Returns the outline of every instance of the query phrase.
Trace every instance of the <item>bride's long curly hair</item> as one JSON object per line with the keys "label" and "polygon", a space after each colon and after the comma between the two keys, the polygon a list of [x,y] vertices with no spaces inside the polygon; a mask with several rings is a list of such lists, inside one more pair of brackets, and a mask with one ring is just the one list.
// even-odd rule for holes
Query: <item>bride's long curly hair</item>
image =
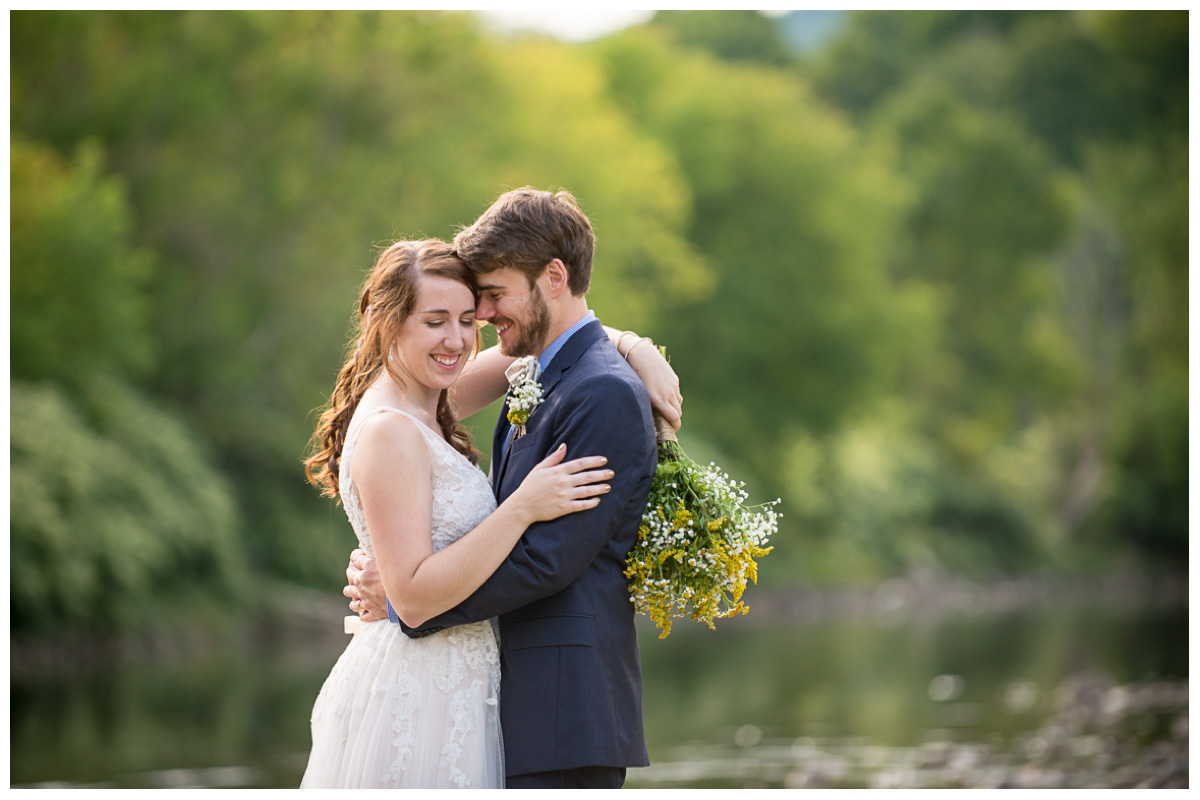
{"label": "bride's long curly hair", "polygon": [[[401,388],[406,384],[385,357],[415,305],[418,275],[436,275],[461,282],[477,296],[473,274],[449,244],[438,240],[396,241],[381,253],[361,289],[353,348],[340,371],[328,405],[323,410],[309,445],[310,454],[304,461],[307,480],[321,490],[323,496],[340,497],[339,467],[350,421],[365,391],[385,368]],[[439,396],[436,418],[445,439],[474,463],[478,463],[478,454],[474,451],[467,430],[460,425],[444,389]],[[480,338],[477,330],[475,353],[480,349]]]}

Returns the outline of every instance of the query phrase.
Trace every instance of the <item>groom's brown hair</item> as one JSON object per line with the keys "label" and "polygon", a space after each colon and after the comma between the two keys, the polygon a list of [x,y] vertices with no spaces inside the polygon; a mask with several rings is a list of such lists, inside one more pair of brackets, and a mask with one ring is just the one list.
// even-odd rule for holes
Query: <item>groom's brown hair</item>
{"label": "groom's brown hair", "polygon": [[455,251],[477,275],[503,268],[510,268],[523,272],[532,286],[547,264],[556,257],[562,261],[568,272],[568,287],[572,295],[581,296],[588,291],[594,248],[594,235],[590,223],[572,194],[566,191],[550,192],[524,187],[503,194],[470,226],[460,231],[454,240]]}

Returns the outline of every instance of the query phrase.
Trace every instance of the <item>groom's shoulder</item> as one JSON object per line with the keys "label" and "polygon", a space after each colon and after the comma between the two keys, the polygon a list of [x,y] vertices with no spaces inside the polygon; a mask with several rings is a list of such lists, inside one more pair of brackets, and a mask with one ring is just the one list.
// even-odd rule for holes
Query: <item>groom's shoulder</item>
{"label": "groom's shoulder", "polygon": [[615,348],[606,340],[590,349],[571,371],[562,390],[563,408],[602,418],[612,417],[628,421],[641,418],[649,424],[651,409],[648,393],[637,375],[616,352]]}
{"label": "groom's shoulder", "polygon": [[617,442],[626,442],[630,449],[613,450],[606,453],[610,458],[631,457],[636,452],[638,459],[647,458],[653,463],[654,441],[651,403],[645,386],[607,339],[592,346],[572,369],[560,400],[559,408],[564,417],[586,421],[586,426]]}
{"label": "groom's shoulder", "polygon": [[593,344],[583,355],[578,363],[575,378],[575,384],[593,392],[610,392],[633,399],[644,398],[648,403],[648,395],[643,384],[636,374],[608,340],[604,339]]}

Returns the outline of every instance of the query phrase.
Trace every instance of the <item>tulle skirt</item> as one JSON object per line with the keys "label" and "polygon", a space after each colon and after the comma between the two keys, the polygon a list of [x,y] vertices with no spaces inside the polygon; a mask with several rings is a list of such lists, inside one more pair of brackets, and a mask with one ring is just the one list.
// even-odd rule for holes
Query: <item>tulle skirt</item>
{"label": "tulle skirt", "polygon": [[398,625],[382,621],[357,625],[354,636],[321,689],[312,714],[312,748],[301,788],[504,788],[503,750],[499,714],[500,665],[495,621],[455,627],[416,640],[406,636]]}

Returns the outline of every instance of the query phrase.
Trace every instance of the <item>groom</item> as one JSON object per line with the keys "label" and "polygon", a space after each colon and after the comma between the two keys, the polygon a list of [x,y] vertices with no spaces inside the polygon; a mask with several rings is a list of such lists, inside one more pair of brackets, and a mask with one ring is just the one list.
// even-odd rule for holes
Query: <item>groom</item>
{"label": "groom", "polygon": [[[501,713],[508,788],[621,788],[627,768],[649,764],[643,731],[640,662],[624,569],[625,556],[634,543],[657,459],[650,402],[643,384],[623,358],[639,340],[621,342],[614,349],[586,301],[594,243],[591,225],[569,192],[550,193],[526,188],[507,192],[454,240],[455,249],[476,274],[480,295],[476,316],[495,325],[503,355],[537,357],[543,398],[520,431],[509,424],[507,400],[494,433],[491,475],[497,502],[504,502],[536,464],[564,442],[568,456],[605,455],[612,471],[611,490],[595,508],[531,526],[502,565],[470,598],[416,630],[403,626],[408,636],[421,637],[451,626],[499,617],[502,668]],[[364,596],[383,594],[375,571],[355,575]],[[390,620],[400,622],[388,606]]]}

